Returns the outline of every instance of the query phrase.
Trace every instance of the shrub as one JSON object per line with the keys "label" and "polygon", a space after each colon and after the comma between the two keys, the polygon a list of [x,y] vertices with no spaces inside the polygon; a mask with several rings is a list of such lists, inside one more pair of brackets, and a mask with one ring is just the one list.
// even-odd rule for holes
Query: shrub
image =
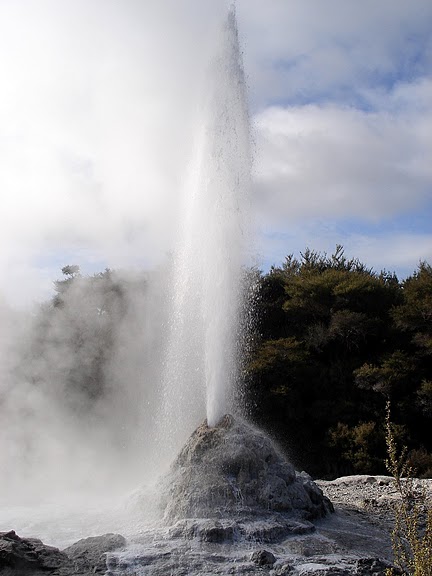
{"label": "shrub", "polygon": [[[432,509],[427,500],[427,495],[423,487],[419,486],[413,477],[413,469],[410,467],[406,447],[399,451],[395,440],[394,427],[390,418],[390,404],[387,402],[386,425],[386,435],[387,453],[386,468],[393,477],[400,498],[395,510],[395,524],[392,533],[392,541],[395,564],[406,574],[413,576],[432,576]],[[393,569],[389,569],[386,575],[391,576],[395,573]]]}

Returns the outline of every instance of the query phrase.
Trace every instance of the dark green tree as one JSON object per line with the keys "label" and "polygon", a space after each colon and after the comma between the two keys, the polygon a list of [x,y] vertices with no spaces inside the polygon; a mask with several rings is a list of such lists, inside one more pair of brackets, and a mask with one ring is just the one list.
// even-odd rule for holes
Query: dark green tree
{"label": "dark green tree", "polygon": [[[392,322],[392,310],[402,302],[402,290],[396,276],[386,273],[377,274],[356,259],[346,259],[342,246],[337,246],[333,255],[329,256],[307,249],[299,260],[290,254],[280,268],[272,268],[268,274],[262,276],[258,312],[261,329],[261,340],[256,344],[255,355],[249,367],[249,386],[251,411],[255,420],[273,432],[288,451],[296,464],[316,474],[329,475],[357,470],[361,463],[370,458],[377,445],[385,452],[385,443],[368,441],[380,427],[372,423],[378,420],[384,402],[372,387],[359,388],[355,381],[355,372],[365,364],[372,364],[393,350],[397,339]],[[352,441],[362,447],[362,457],[342,457],[335,447],[335,431],[349,429]],[[374,455],[374,463],[379,462],[379,455]]]}

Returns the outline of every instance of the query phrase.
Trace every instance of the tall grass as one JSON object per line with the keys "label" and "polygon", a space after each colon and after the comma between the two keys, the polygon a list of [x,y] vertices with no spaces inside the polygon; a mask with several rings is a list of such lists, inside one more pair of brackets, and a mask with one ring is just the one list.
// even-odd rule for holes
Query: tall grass
{"label": "tall grass", "polygon": [[[414,470],[408,465],[407,450],[406,446],[399,451],[395,437],[395,428],[391,421],[390,405],[388,401],[386,409],[386,439],[387,451],[386,468],[393,478],[399,498],[395,508],[395,520],[392,535],[392,543],[395,565],[405,574],[412,576],[432,576],[432,509],[424,485],[420,485],[414,478]],[[389,569],[386,576],[391,576],[396,573],[394,569]]]}

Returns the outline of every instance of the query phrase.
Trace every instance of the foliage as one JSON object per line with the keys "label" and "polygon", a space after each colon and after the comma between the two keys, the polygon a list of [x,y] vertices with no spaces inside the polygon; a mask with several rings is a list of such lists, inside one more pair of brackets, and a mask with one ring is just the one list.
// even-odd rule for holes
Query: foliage
{"label": "foliage", "polygon": [[423,413],[424,413],[428,416],[432,416],[432,381],[428,380],[423,380],[418,390],[417,391],[418,403]]}
{"label": "foliage", "polygon": [[[406,446],[399,453],[395,437],[394,428],[390,416],[390,403],[387,401],[386,422],[386,433],[387,455],[386,466],[388,471],[393,477],[400,500],[395,510],[395,523],[392,535],[392,540],[395,563],[405,574],[416,576],[432,576],[432,509],[427,500],[424,490],[419,490],[414,486],[413,470],[409,465]],[[391,569],[386,572],[390,576],[395,572]]]}
{"label": "foliage", "polygon": [[408,454],[408,463],[411,468],[416,471],[417,477],[422,478],[432,478],[432,454],[427,451],[424,447],[419,447],[421,448],[411,450]]}
{"label": "foliage", "polygon": [[408,353],[398,350],[396,350],[384,358],[379,366],[365,364],[358,369],[354,371],[355,381],[360,388],[371,389],[382,394],[387,398],[389,398],[401,391],[404,386],[409,387],[413,378],[415,379],[416,367],[416,362]]}
{"label": "foliage", "polygon": [[[337,246],[335,252],[330,256],[308,249],[299,258],[289,255],[280,267],[274,267],[260,278],[260,291],[256,306],[260,337],[256,339],[247,374],[247,391],[250,413],[255,421],[274,434],[299,467],[303,467],[313,474],[326,477],[356,472],[383,473],[384,431],[379,422],[385,401],[391,397],[410,450],[424,450],[427,455],[432,451],[432,440],[427,432],[432,422],[432,357],[430,345],[432,339],[432,268],[424,262],[414,274],[401,283],[394,274],[385,271],[378,274],[356,259],[347,259],[341,246]],[[429,466],[423,465],[424,474]]]}
{"label": "foliage", "polygon": [[335,448],[338,455],[342,460],[346,462],[348,468],[351,465],[355,473],[366,474],[374,473],[378,468],[380,463],[380,457],[383,447],[383,432],[374,421],[360,423],[356,426],[350,427],[346,424],[340,422],[333,428],[329,429],[329,443],[331,447]]}
{"label": "foliage", "polygon": [[432,354],[432,267],[425,262],[421,262],[417,271],[403,283],[404,301],[402,305],[395,309],[393,314],[396,325],[403,330],[411,334],[415,343],[424,348],[424,353]]}

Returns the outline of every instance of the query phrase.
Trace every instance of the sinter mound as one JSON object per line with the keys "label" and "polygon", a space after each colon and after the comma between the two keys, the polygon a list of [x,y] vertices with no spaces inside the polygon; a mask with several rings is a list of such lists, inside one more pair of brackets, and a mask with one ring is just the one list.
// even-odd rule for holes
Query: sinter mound
{"label": "sinter mound", "polygon": [[165,520],[170,523],[185,518],[221,518],[238,514],[257,514],[279,512],[310,520],[324,516],[333,510],[332,504],[307,474],[297,472],[276,448],[268,436],[245,422],[226,414],[216,428],[209,428],[206,421],[198,427],[188,440],[176,459],[164,481],[162,503]]}

